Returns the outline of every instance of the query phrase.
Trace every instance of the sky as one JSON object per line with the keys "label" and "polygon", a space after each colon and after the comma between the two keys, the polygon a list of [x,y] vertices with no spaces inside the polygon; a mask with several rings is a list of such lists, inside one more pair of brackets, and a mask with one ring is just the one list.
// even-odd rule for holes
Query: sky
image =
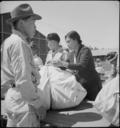
{"label": "sky", "polygon": [[61,45],[66,46],[65,40],[64,38],[67,33],[72,30],[76,30],[80,35],[84,45],[101,48],[118,48],[119,46],[119,2],[117,1],[2,1],[4,2],[0,2],[0,13],[10,12],[17,6],[22,3],[27,3],[31,5],[33,9],[33,11],[41,16],[42,16],[42,20],[40,20],[36,21],[36,24],[37,30],[44,34],[46,37],[48,33],[54,32],[58,33],[61,39]]}

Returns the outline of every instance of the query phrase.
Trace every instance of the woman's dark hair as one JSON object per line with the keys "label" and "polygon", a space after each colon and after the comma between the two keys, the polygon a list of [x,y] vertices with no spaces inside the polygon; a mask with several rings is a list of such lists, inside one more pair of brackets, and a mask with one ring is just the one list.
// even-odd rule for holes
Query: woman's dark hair
{"label": "woman's dark hair", "polygon": [[80,45],[82,43],[82,41],[79,34],[77,34],[79,33],[75,31],[71,31],[69,32],[65,35],[65,39],[68,37],[74,40],[77,40]]}
{"label": "woman's dark hair", "polygon": [[60,42],[60,38],[58,34],[56,33],[49,33],[47,36],[47,40],[53,40],[58,42],[59,43]]}

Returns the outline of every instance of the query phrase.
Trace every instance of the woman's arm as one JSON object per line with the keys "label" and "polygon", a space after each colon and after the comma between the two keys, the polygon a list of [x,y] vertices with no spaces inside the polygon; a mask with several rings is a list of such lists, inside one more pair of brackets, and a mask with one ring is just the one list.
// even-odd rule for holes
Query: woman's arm
{"label": "woman's arm", "polygon": [[77,70],[81,71],[81,73],[85,71],[83,70],[87,70],[85,69],[89,66],[88,63],[89,65],[89,60],[92,56],[91,52],[88,48],[84,48],[82,51],[81,56],[80,54],[79,62],[76,64],[75,64],[72,62],[69,63],[69,62],[62,61],[54,63],[55,66],[60,67],[65,67],[66,69]]}

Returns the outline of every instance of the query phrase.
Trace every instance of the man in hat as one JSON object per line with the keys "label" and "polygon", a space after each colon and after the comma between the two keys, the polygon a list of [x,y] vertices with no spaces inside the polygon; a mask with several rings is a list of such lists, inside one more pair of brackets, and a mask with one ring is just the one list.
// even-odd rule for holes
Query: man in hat
{"label": "man in hat", "polygon": [[37,88],[38,83],[39,85],[40,78],[39,74],[35,68],[34,65],[32,53],[30,48],[28,44],[28,39],[30,39],[34,36],[36,27],[35,26],[35,20],[37,20],[41,19],[41,16],[34,14],[33,10],[29,4],[22,4],[18,6],[11,12],[11,17],[12,18],[7,21],[12,27],[12,33],[3,43],[1,49],[1,91],[2,93],[6,93],[5,96],[5,108],[7,116],[8,121],[7,122],[7,126],[10,127],[36,127],[40,125],[39,122],[38,118],[43,118],[41,117],[42,113],[44,117],[46,111],[43,109],[43,100]]}

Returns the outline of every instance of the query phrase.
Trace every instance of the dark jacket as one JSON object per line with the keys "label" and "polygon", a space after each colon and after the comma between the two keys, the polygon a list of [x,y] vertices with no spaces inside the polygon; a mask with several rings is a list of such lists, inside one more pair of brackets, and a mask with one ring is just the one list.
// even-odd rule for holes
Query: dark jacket
{"label": "dark jacket", "polygon": [[83,45],[81,45],[78,50],[77,54],[76,55],[76,62],[78,63],[74,64],[73,62],[73,58],[71,53],[70,62],[68,66],[69,69],[76,70],[75,74],[77,81],[79,81],[87,91],[87,95],[86,98],[90,100],[95,100],[96,96],[102,87],[102,86],[99,75],[98,74],[96,70],[95,69],[94,61],[92,55],[91,50],[87,47]]}

